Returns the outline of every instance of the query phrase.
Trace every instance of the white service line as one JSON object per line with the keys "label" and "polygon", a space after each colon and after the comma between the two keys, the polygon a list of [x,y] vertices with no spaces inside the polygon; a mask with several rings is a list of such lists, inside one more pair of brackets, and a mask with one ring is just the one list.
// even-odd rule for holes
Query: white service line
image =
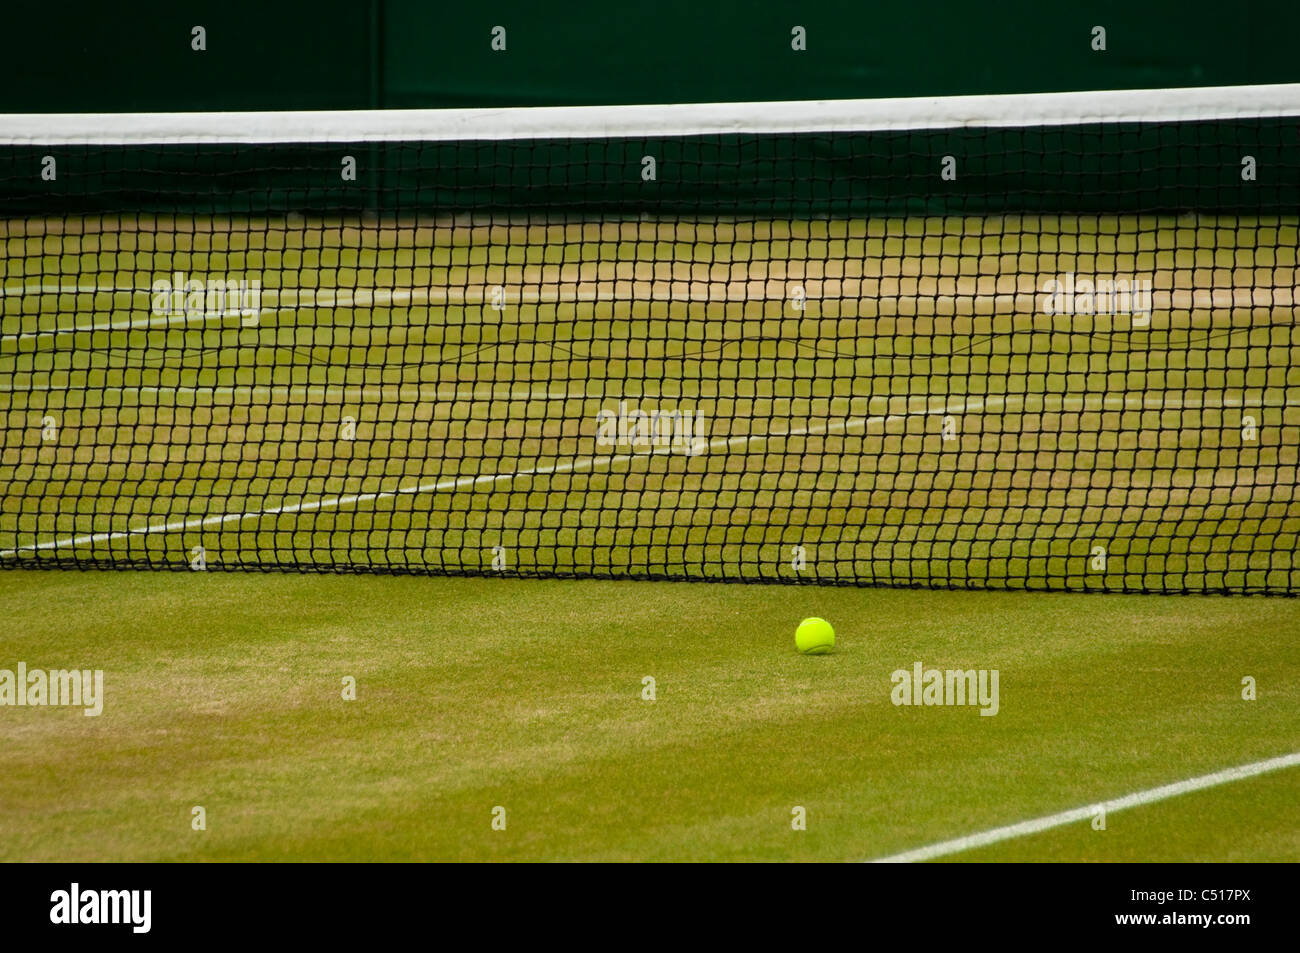
{"label": "white service line", "polygon": [[[235,310],[220,312],[206,312],[120,321],[104,324],[82,325],[0,336],[0,342],[12,342],[62,336],[83,333],[169,327],[178,324],[188,324],[232,317],[245,317],[250,316],[247,312]],[[282,312],[302,310],[298,308],[280,308],[278,309],[261,309],[259,314],[277,314]]]}
{"label": "white service line", "polygon": [[[1249,400],[1227,396],[1215,401],[1192,400],[1188,401],[1161,393],[1153,396],[1141,395],[1131,400],[1127,394],[1117,396],[1101,395],[1070,395],[1038,394],[1016,395],[1023,402],[1042,402],[1044,407],[1022,406],[1023,413],[1048,413],[1067,408],[1089,410],[1088,402],[1100,403],[1103,409],[1142,410],[1214,410],[1230,408],[1266,408],[1277,409],[1300,405],[1300,398]],[[1050,408],[1045,405],[1050,401],[1061,404],[1060,408]]]}
{"label": "white service line", "polygon": [[[263,295],[279,299],[296,298],[295,302],[277,307],[258,307],[258,316],[335,309],[351,309],[368,307],[399,308],[403,305],[418,306],[473,305],[489,303],[490,294],[483,290],[475,301],[471,295],[463,295],[461,301],[454,301],[449,294],[444,301],[434,300],[429,288],[408,287],[402,288],[318,289],[275,288],[261,290]],[[242,309],[219,312],[206,312],[120,321],[106,324],[76,325],[0,336],[0,342],[13,342],[56,337],[82,333],[168,327],[206,321],[211,318],[248,317],[251,313]],[[6,293],[12,296],[28,293],[132,291],[137,294],[154,294],[149,288],[87,288],[43,286],[39,289],[11,289]],[[553,302],[537,291],[530,301],[528,295],[521,293],[518,300],[508,296],[506,304],[543,303],[568,303],[570,298],[557,295]],[[385,326],[375,325],[366,328],[369,332],[390,331],[395,327],[409,329],[410,325]],[[619,300],[619,296],[611,294],[608,300]],[[582,300],[575,295],[571,301]]]}
{"label": "white service line", "polygon": [[[376,502],[400,496],[439,492],[507,481],[526,476],[543,476],[581,472],[619,463],[671,453],[671,449],[654,448],[649,453],[631,453],[590,457],[560,464],[537,467],[505,473],[455,478],[423,483],[396,490],[344,495],[243,513],[223,514],[150,525],[131,530],[81,535],[0,551],[0,559],[32,552],[113,541],[144,534],[173,532],[219,525],[261,517],[310,512]],[[749,434],[709,440],[708,449],[723,449],[755,442],[801,436],[820,436],[843,432],[851,428],[892,423],[913,417],[983,410],[984,400],[962,401],[957,407],[947,406],[906,413],[834,421],[823,427],[799,428],[775,433]],[[990,400],[1003,400],[994,396]]]}
{"label": "white service line", "polygon": [[1213,772],[1212,773],[1135,793],[1115,799],[943,842],[877,859],[873,863],[907,863],[927,861],[1016,838],[1035,834],[1058,827],[1090,819],[1103,807],[1107,815],[1130,808],[1149,804],[1193,792],[1300,765],[1300,752]]}

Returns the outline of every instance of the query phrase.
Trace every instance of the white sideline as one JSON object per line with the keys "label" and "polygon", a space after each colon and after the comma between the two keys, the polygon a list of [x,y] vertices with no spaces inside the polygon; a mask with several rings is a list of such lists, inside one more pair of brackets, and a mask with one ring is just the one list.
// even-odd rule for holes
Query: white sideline
{"label": "white sideline", "polygon": [[1190,779],[1134,793],[1115,799],[943,842],[877,859],[872,863],[909,863],[926,861],[1015,838],[1031,835],[1094,817],[1099,808],[1104,808],[1107,815],[1130,808],[1149,804],[1193,792],[1300,765],[1299,752],[1221,770]]}
{"label": "white sideline", "polygon": [[[137,318],[107,323],[80,325],[1,335],[0,341],[5,343],[54,338],[85,333],[159,328],[205,322],[214,319],[258,317],[332,308],[347,308],[365,304],[385,304],[376,300],[375,289],[343,289],[343,295],[334,291],[314,299],[278,307],[259,307],[256,311],[239,309]],[[22,288],[0,289],[0,297],[50,293],[86,293],[131,292],[138,295],[149,295],[153,293],[150,288],[54,286],[43,285]],[[409,303],[417,289],[376,289],[387,295],[389,304],[398,304],[404,299]],[[262,293],[270,296],[301,295],[304,289],[264,289]],[[365,291],[370,291],[370,299],[366,300]],[[316,290],[306,289],[314,294]]]}
{"label": "white sideline", "polygon": [[[531,468],[505,473],[456,478],[423,483],[396,490],[344,495],[244,513],[231,513],[151,525],[130,530],[76,536],[0,551],[0,559],[25,553],[112,541],[150,533],[171,532],[226,524],[260,517],[319,511],[395,498],[402,495],[418,495],[506,481],[525,476],[543,476],[592,470],[604,466],[671,453],[671,449],[654,448],[649,453],[629,453],[585,458],[561,464]],[[975,400],[920,411],[835,421],[823,427],[799,428],[781,432],[741,435],[707,441],[709,449],[720,449],[791,437],[828,435],[859,426],[863,427],[900,421],[912,417],[957,413],[983,409],[984,400]],[[996,396],[987,399],[1005,403],[1007,398]]]}

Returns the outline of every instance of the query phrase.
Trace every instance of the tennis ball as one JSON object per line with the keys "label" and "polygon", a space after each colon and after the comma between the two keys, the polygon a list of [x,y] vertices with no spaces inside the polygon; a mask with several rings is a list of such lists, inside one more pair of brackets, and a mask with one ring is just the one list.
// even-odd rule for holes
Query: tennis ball
{"label": "tennis ball", "polygon": [[827,654],[833,649],[835,642],[834,628],[824,619],[814,617],[805,619],[800,623],[796,631],[795,640],[796,647],[801,654]]}

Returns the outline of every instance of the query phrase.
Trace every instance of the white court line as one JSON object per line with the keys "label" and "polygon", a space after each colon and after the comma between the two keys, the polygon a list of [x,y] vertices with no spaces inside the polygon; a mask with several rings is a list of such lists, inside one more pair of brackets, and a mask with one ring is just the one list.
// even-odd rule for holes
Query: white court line
{"label": "white court line", "polygon": [[[555,465],[530,468],[507,473],[455,478],[423,483],[395,490],[345,495],[244,513],[224,514],[151,525],[131,530],[76,536],[0,551],[0,559],[25,553],[112,541],[152,533],[164,533],[226,524],[260,517],[319,511],[395,498],[402,495],[416,495],[508,481],[523,476],[543,476],[581,472],[618,463],[670,453],[671,449],[654,448],[648,453],[633,453],[591,457]],[[956,407],[947,406],[914,412],[835,421],[823,427],[801,428],[773,433],[740,435],[727,438],[715,438],[708,442],[709,449],[722,449],[767,440],[777,440],[791,437],[828,435],[845,431],[852,427],[891,423],[912,417],[978,411],[984,408],[983,400],[963,401]]]}
{"label": "white court line", "polygon": [[[120,321],[104,324],[82,325],[0,336],[0,342],[12,342],[63,336],[82,333],[168,327],[177,324],[187,324],[234,317],[251,317],[253,312],[238,310],[230,310],[222,312],[206,312]],[[303,310],[299,308],[280,308],[276,309],[260,309],[258,314],[277,314],[281,312]]]}
{"label": "white court line", "polygon": [[[634,300],[646,302],[730,303],[785,299],[790,278],[757,278],[743,281],[720,282],[695,280],[609,279],[565,281],[551,291],[549,285],[529,283],[515,291],[511,283],[473,287],[458,284],[423,287],[364,288],[262,288],[259,293],[277,300],[296,299],[292,304],[258,310],[269,315],[336,308],[473,307],[489,305],[497,288],[506,288],[502,305],[606,303]],[[1211,289],[1163,289],[1156,293],[1169,298],[1157,310],[1211,309],[1217,307],[1294,307],[1300,295],[1296,289]],[[879,310],[887,301],[957,306],[1009,308],[1019,315],[1035,315],[1041,292],[938,294],[867,294]],[[250,311],[230,311],[219,314],[200,314],[58,328],[0,336],[0,342],[36,340],[82,333],[155,328],[206,321],[209,317],[250,316]],[[45,286],[0,290],[0,297],[47,293],[90,293],[127,292],[149,295],[156,293],[148,288]],[[816,295],[814,300],[831,301],[864,297],[861,287],[854,293],[848,288],[829,295]],[[755,282],[767,288],[775,282],[775,290],[755,291]],[[632,299],[623,286],[632,284]],[[372,331],[393,329],[373,326]],[[1250,328],[1233,328],[1232,333]],[[724,285],[720,294],[714,287]]]}
{"label": "white court line", "polygon": [[[260,308],[255,312],[248,310],[230,310],[222,312],[206,312],[120,321],[116,322],[48,329],[0,336],[0,342],[13,342],[51,338],[83,333],[169,327],[173,325],[183,325],[233,317],[258,317],[325,309],[337,307],[356,307],[348,303],[303,302],[295,305],[275,308]],[[372,332],[393,330],[381,325],[373,325],[365,329]],[[257,328],[262,326],[255,322],[244,327]],[[410,325],[400,325],[401,329]]]}
{"label": "white court line", "polygon": [[[293,306],[258,308],[255,312],[246,309],[152,317],[115,322],[48,329],[0,336],[0,342],[15,342],[58,337],[82,333],[159,328],[203,322],[216,318],[262,316],[338,307],[352,307],[365,297],[365,289],[342,289],[342,293],[352,295],[351,301],[340,301],[340,289],[262,289],[262,294],[274,297],[305,294],[322,295],[321,299],[296,302]],[[155,292],[151,288],[129,287],[89,287],[70,285],[43,285],[22,288],[0,289],[0,297],[48,293],[98,293],[121,292],[152,296]],[[389,297],[388,304],[396,304],[404,294],[408,300],[417,289],[396,289],[382,289]],[[371,290],[369,304],[375,304],[375,292]]]}
{"label": "white court line", "polygon": [[[258,307],[257,316],[325,310],[335,308],[351,309],[373,307],[394,309],[404,306],[458,306],[471,307],[489,304],[491,291],[479,289],[476,295],[464,294],[458,301],[448,292],[457,288],[442,288],[445,300],[438,300],[428,287],[395,287],[391,288],[324,288],[320,289],[278,288],[260,289],[263,296],[275,299],[295,298],[295,302],[277,307]],[[250,310],[232,310],[219,313],[209,312],[171,316],[161,319],[154,317],[103,324],[81,325],[19,333],[0,336],[0,342],[12,342],[50,338],[82,333],[155,328],[206,321],[210,318],[254,315]],[[71,286],[42,286],[38,288],[10,289],[0,295],[18,296],[41,293],[130,291],[136,294],[153,295],[153,290],[144,288],[91,288]],[[532,290],[506,297],[505,304],[552,303],[562,304],[584,301],[582,296],[548,295]],[[619,294],[596,295],[589,300],[621,300]],[[371,332],[393,330],[380,324],[368,328]]]}
{"label": "white court line", "polygon": [[926,861],[1019,837],[1027,836],[1094,817],[1101,807],[1108,814],[1287,768],[1300,766],[1300,752],[1222,770],[1190,779],[1134,793],[1115,799],[931,845],[878,859],[873,863],[909,863]]}

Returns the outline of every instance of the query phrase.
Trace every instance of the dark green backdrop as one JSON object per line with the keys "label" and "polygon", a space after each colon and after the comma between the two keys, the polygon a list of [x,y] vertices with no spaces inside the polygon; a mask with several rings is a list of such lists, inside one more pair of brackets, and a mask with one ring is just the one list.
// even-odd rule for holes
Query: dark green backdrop
{"label": "dark green backdrop", "polygon": [[[232,0],[188,2],[145,0],[125,4],[73,0],[56,4],[14,3],[5,11],[0,112],[396,107],[799,99],[1288,82],[1300,79],[1300,2],[1275,0],[1243,6],[1215,0],[1092,0],[1082,3],[1022,0],[975,4],[821,0],[728,2],[571,0],[563,5],[524,0],[448,3],[401,0]],[[190,28],[198,23],[208,30],[208,51],[190,50]],[[807,52],[790,50],[790,29],[799,24],[808,30]],[[1095,24],[1107,27],[1107,51],[1090,50],[1090,30]],[[507,28],[507,52],[490,50],[490,30],[498,24]]]}

